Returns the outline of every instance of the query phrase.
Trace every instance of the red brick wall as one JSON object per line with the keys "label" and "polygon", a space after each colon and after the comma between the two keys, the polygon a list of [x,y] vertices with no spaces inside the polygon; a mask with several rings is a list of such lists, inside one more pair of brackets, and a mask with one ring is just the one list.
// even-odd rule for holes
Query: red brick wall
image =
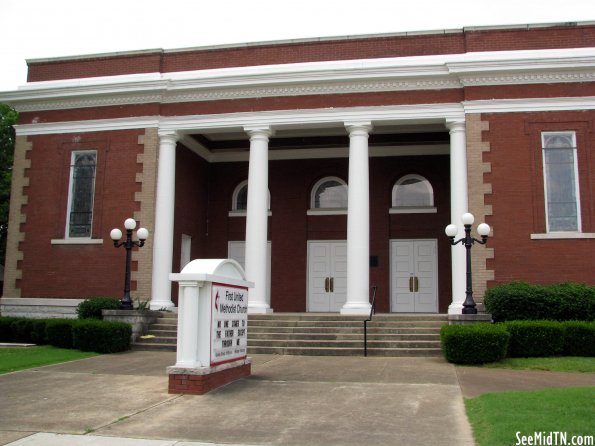
{"label": "red brick wall", "polygon": [[91,57],[77,60],[36,62],[29,63],[28,81],[35,81],[156,72],[170,72],[259,65],[322,61],[447,54],[482,51],[522,50],[595,46],[595,26],[559,26],[553,27],[528,29],[472,30],[456,33],[440,33],[423,35],[382,37],[342,40],[330,40],[296,43],[251,45],[238,47],[163,53],[159,50],[146,54],[123,56]]}
{"label": "red brick wall", "polygon": [[124,74],[160,72],[161,62],[161,51],[158,51],[148,54],[121,56],[95,57],[73,60],[37,62],[30,62],[27,81],[31,82],[64,79],[120,75]]}
{"label": "red brick wall", "polygon": [[[191,246],[191,259],[207,257],[208,207],[208,185],[209,175],[208,164],[205,160],[184,147],[178,146],[176,150],[176,175],[175,212],[173,250],[173,259],[172,272],[180,272],[181,248],[182,234],[190,235],[192,239]],[[177,298],[178,288],[177,284],[172,284],[172,299],[177,305]]]}
{"label": "red brick wall", "polygon": [[[30,185],[25,189],[30,201],[23,209],[27,219],[21,228],[27,235],[21,246],[24,256],[22,263],[23,275],[21,283],[23,297],[62,297],[77,298],[95,296],[119,296],[123,295],[125,257],[123,248],[115,249],[108,234],[113,227],[123,228],[123,222],[137,210],[133,194],[140,189],[134,178],[141,167],[136,161],[137,154],[143,149],[138,143],[139,131],[120,131],[116,132],[79,135],[32,136],[33,148],[30,153],[31,167],[26,173],[30,180]],[[103,245],[51,245],[50,239],[63,239],[65,234],[71,155],[72,150],[96,149],[98,153],[92,233],[94,238],[103,238]],[[134,281],[131,288],[136,289]]]}
{"label": "red brick wall", "polygon": [[492,183],[492,194],[486,196],[486,204],[493,205],[493,214],[486,221],[494,227],[494,236],[489,242],[495,253],[495,258],[488,261],[488,268],[495,270],[495,281],[489,285],[517,280],[524,280],[535,283],[552,283],[568,281],[595,283],[595,239],[545,240],[530,240],[531,234],[546,232],[541,145],[540,135],[541,131],[576,130],[577,138],[582,226],[582,232],[595,233],[595,205],[593,193],[595,186],[594,166],[595,158],[595,137],[592,132],[595,116],[593,111],[577,112],[556,112],[482,115],[482,120],[489,120],[490,131],[484,134],[484,139],[490,142],[491,150],[484,154],[484,161],[492,163],[492,172],[484,174],[486,182]]}

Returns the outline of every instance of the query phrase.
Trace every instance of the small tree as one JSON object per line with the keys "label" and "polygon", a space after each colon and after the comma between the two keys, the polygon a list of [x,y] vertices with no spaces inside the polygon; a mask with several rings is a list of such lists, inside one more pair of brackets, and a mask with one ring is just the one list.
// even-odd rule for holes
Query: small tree
{"label": "small tree", "polygon": [[13,160],[15,142],[15,132],[13,126],[17,121],[18,113],[8,105],[0,103],[0,264],[4,265],[5,261],[6,247],[6,240],[8,228],[9,207],[11,187]]}

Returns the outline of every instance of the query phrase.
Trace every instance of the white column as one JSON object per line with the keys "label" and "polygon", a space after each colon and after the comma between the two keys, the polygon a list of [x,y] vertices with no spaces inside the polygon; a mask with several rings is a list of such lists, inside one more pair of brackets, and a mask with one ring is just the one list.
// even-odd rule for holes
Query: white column
{"label": "white column", "polygon": [[369,314],[371,307],[369,300],[370,293],[369,284],[369,222],[370,218],[369,207],[369,182],[368,137],[372,127],[371,122],[359,122],[357,123],[346,123],[346,127],[349,133],[350,142],[349,149],[348,205],[347,228],[347,299],[341,310],[341,314],[352,314],[365,315]]}
{"label": "white column", "polygon": [[[464,228],[461,221],[462,215],[468,211],[467,159],[466,154],[466,134],[464,121],[447,122],[447,126],[450,130],[450,175],[451,197],[451,222],[458,227],[457,240],[464,236]],[[459,244],[451,247],[452,271],[452,301],[448,310],[449,314],[461,314],[465,298],[466,284],[466,250]]]}
{"label": "white column", "polygon": [[171,283],[168,276],[172,271],[174,216],[175,192],[175,169],[177,133],[173,131],[159,131],[159,152],[156,193],[155,224],[153,242],[153,256],[152,289],[150,308],[155,309],[174,307],[171,298]]}
{"label": "white column", "polygon": [[267,235],[268,213],[268,146],[269,138],[272,134],[272,130],[268,127],[246,127],[245,130],[250,137],[250,148],[246,228],[245,267],[246,279],[254,283],[254,288],[249,290],[248,299],[248,314],[264,314],[273,312],[266,300],[267,288]]}

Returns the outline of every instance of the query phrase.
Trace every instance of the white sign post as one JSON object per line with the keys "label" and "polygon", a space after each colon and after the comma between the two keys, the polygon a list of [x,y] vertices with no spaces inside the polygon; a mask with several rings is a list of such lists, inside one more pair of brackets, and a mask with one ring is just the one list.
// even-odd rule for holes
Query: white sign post
{"label": "white sign post", "polygon": [[185,266],[181,273],[169,275],[171,280],[179,283],[177,351],[176,364],[166,370],[169,376],[169,393],[202,394],[242,377],[250,374],[251,359],[247,357],[247,330],[248,288],[254,285],[246,280],[243,269],[236,261],[229,259],[199,259],[191,262]]}

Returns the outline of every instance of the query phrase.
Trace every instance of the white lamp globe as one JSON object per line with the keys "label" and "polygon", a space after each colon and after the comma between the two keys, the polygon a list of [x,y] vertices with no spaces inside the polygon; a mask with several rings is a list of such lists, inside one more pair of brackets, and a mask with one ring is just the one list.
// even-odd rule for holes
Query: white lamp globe
{"label": "white lamp globe", "polygon": [[457,226],[453,224],[450,224],[445,228],[445,232],[448,237],[455,237],[457,234],[458,230]]}
{"label": "white lamp globe", "polygon": [[137,232],[138,239],[142,241],[147,240],[147,239],[149,236],[149,231],[145,228],[139,228],[139,230]]}
{"label": "white lamp globe", "polygon": [[474,216],[470,213],[464,213],[461,219],[463,224],[466,225],[472,225],[474,221]]}
{"label": "white lamp globe", "polygon": [[477,228],[478,234],[483,237],[484,236],[488,236],[490,232],[490,227],[489,225],[485,223],[481,223]]}
{"label": "white lamp globe", "polygon": [[110,232],[110,236],[113,241],[116,241],[121,239],[122,237],[122,231],[119,229],[115,228]]}
{"label": "white lamp globe", "polygon": [[136,226],[136,221],[132,218],[128,218],[127,220],[126,218],[124,225],[127,230],[133,230]]}

